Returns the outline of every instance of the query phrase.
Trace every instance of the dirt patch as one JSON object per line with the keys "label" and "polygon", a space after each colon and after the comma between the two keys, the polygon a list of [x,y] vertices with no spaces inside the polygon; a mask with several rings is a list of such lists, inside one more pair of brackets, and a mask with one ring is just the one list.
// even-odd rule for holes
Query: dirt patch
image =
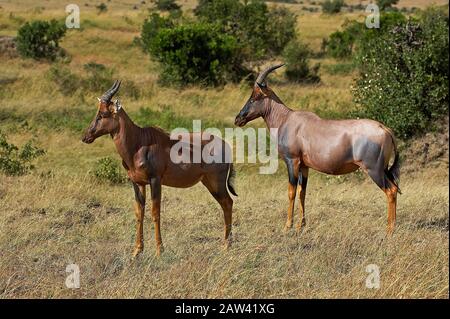
{"label": "dirt patch", "polygon": [[414,171],[419,168],[432,167],[438,167],[442,165],[448,168],[449,160],[449,118],[447,117],[438,125],[439,129],[437,131],[428,133],[423,136],[414,139],[406,145],[404,150],[402,152],[402,172],[408,172]]}

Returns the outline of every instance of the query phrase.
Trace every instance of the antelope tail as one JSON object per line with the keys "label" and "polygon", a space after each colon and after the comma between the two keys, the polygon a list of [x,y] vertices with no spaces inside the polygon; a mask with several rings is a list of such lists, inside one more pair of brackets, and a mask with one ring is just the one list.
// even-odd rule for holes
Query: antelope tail
{"label": "antelope tail", "polygon": [[394,152],[395,154],[394,161],[391,167],[385,169],[385,173],[391,183],[393,183],[398,189],[398,193],[401,194],[401,191],[399,187],[400,179],[400,153],[398,152],[396,142],[392,132],[388,130],[389,133],[392,139],[392,140],[394,147]]}
{"label": "antelope tail", "polygon": [[232,163],[230,163],[229,166],[229,168],[227,180],[227,187],[230,193],[235,196],[238,196],[234,188],[234,180],[236,175],[236,171],[235,171]]}

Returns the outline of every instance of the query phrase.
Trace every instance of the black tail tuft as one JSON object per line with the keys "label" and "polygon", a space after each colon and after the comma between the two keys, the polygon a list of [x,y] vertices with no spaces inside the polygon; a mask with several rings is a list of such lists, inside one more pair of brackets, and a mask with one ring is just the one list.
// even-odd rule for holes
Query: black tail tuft
{"label": "black tail tuft", "polygon": [[228,189],[232,195],[237,196],[238,196],[234,188],[234,180],[236,175],[236,171],[234,170],[233,165],[234,164],[230,163],[228,177],[227,181],[227,185]]}
{"label": "black tail tuft", "polygon": [[399,187],[400,179],[400,156],[396,149],[395,152],[395,156],[394,161],[391,167],[390,168],[385,170],[385,173],[391,183],[392,182],[398,189],[398,193],[401,194],[401,191]]}

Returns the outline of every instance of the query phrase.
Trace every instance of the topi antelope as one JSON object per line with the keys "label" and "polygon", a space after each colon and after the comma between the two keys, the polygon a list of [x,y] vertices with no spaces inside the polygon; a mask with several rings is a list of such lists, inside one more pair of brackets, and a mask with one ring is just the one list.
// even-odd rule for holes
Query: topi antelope
{"label": "topi antelope", "polygon": [[[324,120],[312,112],[295,111],[287,107],[267,85],[266,80],[267,75],[284,64],[280,64],[266,69],[259,74],[250,97],[235,119],[235,124],[241,127],[247,123],[259,117],[263,118],[268,128],[278,128],[278,151],[288,167],[289,182],[288,189],[289,205],[286,226],[286,230],[293,227],[293,213],[297,187],[299,188],[299,218],[296,228],[298,233],[305,224],[305,198],[309,168],[328,174],[338,175],[350,173],[360,168],[365,171],[385,194],[387,198],[388,208],[388,221],[387,230],[388,234],[392,234],[394,230],[396,217],[396,205],[400,170],[399,155],[396,148],[396,144],[392,131],[378,122],[366,119],[350,120]],[[391,154],[395,154],[392,166],[388,167]]]}
{"label": "topi antelope", "polygon": [[[202,160],[194,163],[188,162],[171,161],[171,147],[179,141],[171,139],[169,135],[161,129],[154,127],[141,128],[134,124],[122,107],[119,101],[112,102],[111,99],[119,89],[121,83],[117,80],[110,89],[99,99],[98,110],[92,122],[87,129],[82,141],[89,144],[102,135],[110,134],[118,152],[122,159],[122,164],[126,170],[134,188],[136,217],[137,222],[136,231],[136,241],[133,256],[135,257],[143,251],[143,225],[146,197],[146,185],[150,183],[152,207],[151,211],[155,229],[156,253],[159,256],[163,249],[160,228],[161,186],[165,185],[180,188],[188,188],[201,181],[223,209],[225,225],[225,243],[226,247],[230,246],[232,221],[232,212],[233,200],[228,192],[236,196],[232,183],[234,175],[233,164],[225,160],[207,163]],[[199,147],[202,151],[211,140],[219,141],[222,145],[215,149],[220,149],[223,156],[227,150],[228,145],[216,136],[210,139],[200,138],[195,138],[196,133],[187,133],[187,140],[192,142],[186,144],[188,154],[192,155],[194,148]],[[199,140],[198,144],[191,141]]]}

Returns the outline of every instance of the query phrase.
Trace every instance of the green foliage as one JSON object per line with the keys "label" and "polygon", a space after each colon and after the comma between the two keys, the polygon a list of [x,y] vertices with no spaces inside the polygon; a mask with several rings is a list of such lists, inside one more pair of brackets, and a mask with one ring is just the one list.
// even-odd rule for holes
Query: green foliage
{"label": "green foliage", "polygon": [[152,13],[149,18],[144,21],[141,32],[141,43],[144,51],[148,53],[152,42],[160,30],[167,28],[171,28],[174,27],[174,21],[169,17],[163,17],[156,13]]}
{"label": "green foliage", "polygon": [[100,159],[95,163],[94,170],[94,175],[100,180],[108,182],[112,184],[119,184],[123,183],[127,180],[122,171],[122,169],[118,161],[109,157],[105,157]]}
{"label": "green foliage", "polygon": [[168,11],[179,10],[180,8],[180,6],[174,1],[176,0],[156,0],[155,4],[156,4],[157,9],[163,11]]}
{"label": "green foliage", "polygon": [[354,93],[356,102],[361,105],[362,109],[357,115],[378,120],[395,130],[400,137],[407,138],[431,129],[438,118],[448,115],[448,69],[449,65],[448,52],[448,17],[443,13],[437,10],[429,10],[422,15],[418,21],[411,20],[375,37],[367,37],[367,42],[358,57],[360,75],[356,82]]}
{"label": "green foliage", "polygon": [[353,52],[353,48],[355,40],[356,40],[355,35],[347,30],[342,31],[337,31],[331,34],[329,38],[326,43],[326,50],[329,55],[334,58],[340,59],[347,58],[351,56]]}
{"label": "green foliage", "polygon": [[210,23],[217,23],[225,33],[234,36],[243,47],[241,53],[246,61],[256,61],[272,55],[280,54],[284,47],[289,41],[295,37],[295,31],[296,17],[292,12],[285,8],[277,8],[270,10],[264,2],[260,0],[254,0],[242,2],[238,0],[200,0],[194,12],[201,19]]}
{"label": "green foliage", "polygon": [[352,32],[356,35],[356,43],[355,43],[357,54],[361,55],[367,50],[371,50],[372,43],[378,39],[379,39],[385,34],[391,32],[391,30],[398,26],[403,25],[407,22],[407,17],[400,12],[394,11],[389,12],[382,12],[380,15],[380,27],[370,29],[365,27],[364,23],[359,23],[359,29],[358,27],[358,23],[354,22],[350,23],[349,26],[353,24],[353,28]]}
{"label": "green foliage", "polygon": [[55,20],[47,21],[36,20],[36,21],[25,23],[18,31],[16,40],[18,52],[24,57],[36,59],[45,59],[54,60],[60,51],[59,44],[60,39],[64,36],[66,29],[64,25]]}
{"label": "green foliage", "polygon": [[201,0],[194,11],[198,19],[183,18],[180,14],[172,14],[163,17],[156,13],[152,13],[145,21],[142,29],[140,41],[145,51],[161,64],[162,68],[159,80],[164,84],[189,84],[220,85],[228,81],[240,81],[251,73],[244,65],[250,65],[281,53],[287,43],[295,37],[296,16],[286,8],[276,8],[269,10],[265,2],[258,0],[243,1],[235,0]]}
{"label": "green foliage", "polygon": [[235,38],[229,35],[222,33],[219,27],[206,23],[192,23],[190,24],[176,26],[170,29],[166,28],[161,29],[157,34],[150,42],[149,51],[156,60],[161,62],[162,70],[160,77],[161,82],[168,84],[187,84],[192,83],[208,85],[216,85],[224,83],[228,80],[235,80],[242,70],[238,51],[239,47]]}
{"label": "green foliage", "polygon": [[95,6],[97,8],[98,14],[105,13],[107,10],[107,5],[103,3],[100,4]]}
{"label": "green foliage", "polygon": [[377,39],[382,34],[387,32],[396,26],[405,22],[407,18],[399,12],[390,12],[381,14],[380,19],[380,28],[374,28],[370,29],[366,27],[364,23],[353,21],[346,21],[343,26],[343,30],[332,33],[329,38],[325,42],[326,52],[332,57],[339,59],[343,59],[351,57],[355,51],[355,50],[364,51],[366,46],[374,39]]}
{"label": "green foliage", "polygon": [[341,10],[345,3],[344,4],[344,0],[326,0],[321,3],[322,9],[323,12],[329,14],[335,14],[341,12]]}
{"label": "green foliage", "polygon": [[29,141],[23,145],[20,149],[15,145],[11,143],[8,143],[4,134],[0,132],[0,171],[7,175],[17,176],[19,175],[23,175],[27,173],[35,167],[31,163],[34,159],[45,154],[45,151],[33,145],[32,141]]}
{"label": "green foliage", "polygon": [[303,43],[298,40],[294,40],[289,43],[286,47],[283,52],[283,56],[286,63],[286,72],[285,72],[287,79],[294,82],[309,83],[315,83],[320,82],[320,77],[318,76],[318,72],[320,67],[319,63],[310,68],[309,58],[311,54],[311,51],[307,45]]}
{"label": "green foliage", "polygon": [[267,50],[273,55],[280,54],[286,46],[291,40],[295,39],[296,35],[296,29],[295,31],[297,17],[288,9],[284,7],[275,7],[268,12],[268,19],[266,27],[266,31],[267,35],[266,42]]}
{"label": "green foliage", "polygon": [[376,0],[376,4],[377,4],[380,10],[385,10],[389,8],[393,8],[391,7],[399,2],[399,0]]}

